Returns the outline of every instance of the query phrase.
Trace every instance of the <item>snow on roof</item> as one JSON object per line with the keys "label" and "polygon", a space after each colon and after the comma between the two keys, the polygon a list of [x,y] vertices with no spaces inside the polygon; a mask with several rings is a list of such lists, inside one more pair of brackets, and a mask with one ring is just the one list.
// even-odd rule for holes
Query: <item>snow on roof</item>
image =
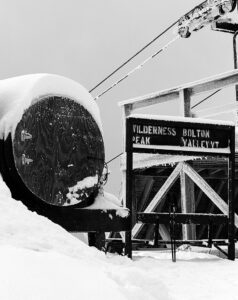
{"label": "snow on roof", "polygon": [[[134,153],[133,156],[133,169],[141,169],[162,165],[171,165],[175,164],[179,162],[198,159],[201,157],[195,156],[176,155],[156,154],[138,153]],[[123,154],[121,158],[121,170],[125,170],[126,168],[126,154]]]}
{"label": "snow on roof", "polygon": [[199,118],[195,118],[176,116],[161,115],[139,114],[132,114],[126,118],[136,118],[154,120],[161,120],[179,122],[186,122],[191,123],[206,124],[223,125],[230,126],[235,126],[235,123],[230,121],[218,120],[209,119]]}
{"label": "snow on roof", "polygon": [[[211,86],[209,83],[219,82],[225,79],[232,78],[232,80],[226,82],[226,86],[233,85],[237,83],[237,79],[238,71],[237,69],[233,69],[222,73],[204,78],[193,82],[187,83],[171,88],[160,91],[158,91],[148,94],[134,98],[125,100],[119,102],[119,106],[121,106],[133,104],[147,100],[152,99],[157,99],[159,104],[159,98],[160,98],[166,95],[170,95],[170,100],[178,98],[178,94],[181,90],[197,88],[196,94],[211,91]],[[201,87],[202,85],[203,89],[201,91]]]}
{"label": "snow on roof", "polygon": [[80,84],[72,80],[62,76],[50,74],[32,74],[6,79],[0,81],[0,138],[6,138],[10,132],[14,135],[15,129],[23,114],[25,109],[26,109],[38,99],[47,96],[60,96],[67,97],[83,105],[92,115],[98,124],[99,127],[102,131],[102,128],[98,106],[97,105],[87,90]]}
{"label": "snow on roof", "polygon": [[[81,242],[63,229],[46,218],[30,211],[19,201],[12,199],[9,190],[0,178],[0,281],[1,299],[14,300],[32,299],[83,300],[107,300],[111,299],[122,300],[146,299],[151,300],[161,299],[166,300],[235,299],[237,298],[238,288],[236,281],[238,274],[238,260],[233,262],[214,256],[215,248],[202,248],[203,253],[198,253],[190,248],[186,251],[180,247],[177,251],[176,255],[178,263],[171,263],[171,252],[165,248],[159,251],[133,251],[133,261],[126,257],[113,254],[105,254]],[[214,270],[221,271],[214,276]]]}

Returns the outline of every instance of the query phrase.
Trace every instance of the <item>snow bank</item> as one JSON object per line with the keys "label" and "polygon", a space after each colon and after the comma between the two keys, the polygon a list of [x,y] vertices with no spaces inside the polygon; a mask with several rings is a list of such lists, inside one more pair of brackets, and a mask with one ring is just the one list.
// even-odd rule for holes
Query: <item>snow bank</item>
{"label": "snow bank", "polygon": [[116,210],[116,215],[117,215],[123,218],[123,217],[127,217],[129,213],[127,209],[123,207],[122,208],[122,204],[117,197],[107,192],[106,192],[102,189],[101,189],[98,194],[93,204],[87,207],[84,208],[87,209],[93,209],[112,210]]}
{"label": "snow bank", "polygon": [[61,227],[53,223],[48,219],[28,210],[22,203],[11,198],[11,195],[9,190],[0,177],[0,245],[12,245],[10,246],[25,248],[37,251],[54,251],[74,257],[84,257],[84,255],[93,257],[102,255],[91,247],[90,249],[83,243],[77,240]]}
{"label": "snow bank", "polygon": [[177,263],[171,263],[171,253],[167,251],[164,253],[151,251],[135,252],[133,261],[121,256],[107,255],[87,246],[60,227],[47,219],[29,211],[22,203],[12,199],[9,190],[1,179],[0,182],[0,298],[6,300],[79,300],[146,300],[195,300],[208,299],[212,300],[237,299],[238,289],[237,281],[238,273],[238,262],[232,262],[207,254],[181,251],[177,252]]}
{"label": "snow bank", "polygon": [[[0,291],[1,299],[8,300],[38,300],[36,299],[74,300],[78,299],[85,300],[108,300],[112,298],[118,300],[136,299],[141,300],[147,299],[152,300],[157,299],[152,295],[150,290],[144,290],[145,284],[149,286],[151,278],[144,278],[144,272],[134,268],[132,262],[127,258],[107,258],[104,253],[100,252],[94,248],[89,247],[57,225],[45,218],[29,211],[22,203],[12,199],[9,191],[5,184],[0,180]],[[162,299],[167,299],[167,292],[163,285],[157,282],[157,287],[161,289],[162,294],[166,296]],[[140,286],[143,281],[144,285]]]}
{"label": "snow bank", "polygon": [[62,76],[49,74],[32,74],[6,79],[0,81],[0,138],[6,138],[10,131],[13,135],[18,122],[20,121],[25,109],[27,108],[36,101],[46,96],[58,96],[67,97],[83,105],[92,115],[98,124],[100,129],[102,129],[98,106],[97,105],[87,90],[78,83]]}

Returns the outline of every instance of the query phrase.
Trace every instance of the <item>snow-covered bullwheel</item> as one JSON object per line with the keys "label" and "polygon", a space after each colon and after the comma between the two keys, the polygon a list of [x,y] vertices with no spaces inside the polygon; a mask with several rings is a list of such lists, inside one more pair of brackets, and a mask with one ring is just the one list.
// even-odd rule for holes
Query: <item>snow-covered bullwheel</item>
{"label": "snow-covered bullwheel", "polygon": [[17,125],[13,142],[13,151],[16,168],[22,180],[30,191],[42,200],[50,204],[60,206],[73,205],[82,203],[89,198],[92,193],[98,190],[99,180],[103,170],[104,162],[104,148],[102,136],[97,124],[90,113],[80,104],[68,98],[56,96],[49,96],[39,100],[25,111],[21,120]]}
{"label": "snow-covered bullwheel", "polygon": [[46,74],[34,74],[7,79],[0,82],[0,90],[5,94],[1,99],[0,107],[2,114],[0,120],[1,156],[2,156],[1,171],[15,198],[22,199],[26,202],[44,203],[57,207],[74,206],[83,207],[92,203],[100,187],[100,180],[104,166],[104,146],[99,113],[97,105],[88,92],[78,83],[61,76]]}

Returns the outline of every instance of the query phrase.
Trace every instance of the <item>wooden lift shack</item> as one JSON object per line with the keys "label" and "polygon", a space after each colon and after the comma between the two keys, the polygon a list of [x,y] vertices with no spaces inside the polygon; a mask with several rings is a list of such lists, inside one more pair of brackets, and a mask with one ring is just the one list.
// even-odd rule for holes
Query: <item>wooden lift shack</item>
{"label": "wooden lift shack", "polygon": [[[160,242],[166,245],[171,244],[173,258],[175,262],[175,245],[185,244],[204,245],[205,241],[210,248],[212,244],[231,260],[235,259],[235,226],[238,227],[238,217],[235,213],[235,164],[236,160],[235,149],[235,125],[230,122],[191,118],[191,96],[238,84],[238,71],[234,70],[224,74],[175,88],[119,103],[124,109],[126,169],[123,175],[124,181],[124,196],[126,200],[126,205],[131,211],[131,231],[126,232],[125,253],[132,258],[133,242],[144,224],[153,224],[154,231],[153,242],[156,248]],[[175,168],[160,166],[156,168],[161,172],[165,172],[165,180],[159,187],[156,193],[139,209],[137,194],[138,190],[135,180],[139,173],[133,166],[135,156],[141,155],[141,153],[154,154],[181,155],[181,159],[177,161]],[[157,116],[135,115],[133,110],[175,99],[179,100],[181,109],[180,114],[181,118]],[[179,177],[180,195],[175,196],[181,200],[179,211],[169,195],[170,189],[174,185]],[[203,169],[208,169],[209,176],[223,171],[222,181],[228,184],[218,182],[215,188],[203,174]],[[213,208],[197,212],[197,207],[203,195],[211,201]],[[204,227],[208,227],[208,239],[196,239],[196,227],[199,223],[204,233]],[[177,224],[182,224],[182,237],[175,242],[174,229]],[[212,230],[213,226],[218,226],[220,232],[223,227],[224,239],[216,239]],[[227,187],[221,196],[218,185]],[[146,168],[142,174],[145,176],[149,174],[150,169]],[[167,211],[161,209],[163,204],[165,208],[167,199]],[[158,229],[163,240],[158,240]],[[227,253],[221,245],[229,247]],[[233,110],[236,110],[236,103],[233,103]],[[231,104],[226,109],[231,110]],[[191,157],[191,164],[187,158]],[[172,169],[169,173],[165,169]]]}

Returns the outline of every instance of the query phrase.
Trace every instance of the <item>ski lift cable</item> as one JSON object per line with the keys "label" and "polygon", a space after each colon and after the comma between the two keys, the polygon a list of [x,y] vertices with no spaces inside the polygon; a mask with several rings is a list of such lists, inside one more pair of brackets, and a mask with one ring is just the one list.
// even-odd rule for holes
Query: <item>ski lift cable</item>
{"label": "ski lift cable", "polygon": [[111,163],[113,161],[117,158],[121,156],[123,153],[122,151],[121,153],[117,155],[105,163],[107,164]]}
{"label": "ski lift cable", "polygon": [[209,95],[205,98],[200,101],[191,107],[191,109],[192,109],[196,107],[210,98],[214,95],[221,91],[221,89],[219,89]]}
{"label": "ski lift cable", "polygon": [[[193,11],[197,8],[201,6],[209,0],[205,0],[187,13],[181,17],[173,23],[160,34],[142,48],[135,54],[126,61],[110,74],[100,82],[93,88],[88,92],[92,92],[94,90],[108,79],[124,66],[139,54],[155,41],[164,34],[175,25],[180,22],[182,18],[184,18]],[[117,85],[122,81],[128,77],[137,70],[139,69],[147,62],[151,59],[153,58],[165,49],[168,47],[164,47],[164,49],[162,49],[157,52],[153,55],[147,59],[140,65],[134,69],[126,75],[116,82],[110,87],[94,98],[94,100],[96,100]],[[182,37],[181,33],[179,33],[179,35],[174,39],[176,39],[180,36]],[[234,10],[234,6],[233,9],[230,11]],[[171,42],[167,43],[170,44],[170,43]]]}
{"label": "ski lift cable", "polygon": [[179,19],[176,21],[168,27],[162,32],[158,35],[152,40],[138,51],[136,53],[123,63],[111,73],[101,81],[93,88],[89,91],[89,93],[93,92],[95,89],[101,85],[107,80],[111,77],[117,72],[125,66],[137,56],[151,45],[174,26],[177,24],[180,19]]}
{"label": "ski lift cable", "polygon": [[[100,86],[102,84],[112,76],[126,65],[131,61],[137,56],[141,53],[156,41],[162,36],[166,33],[179,22],[179,21],[184,15],[179,18],[163,31],[148,43],[144,46],[132,56],[128,59],[112,72],[101,81],[89,91],[90,93]],[[194,10],[192,9],[186,14],[190,14],[189,13]],[[200,5],[201,5],[207,1],[203,1]]]}
{"label": "ski lift cable", "polygon": [[106,93],[123,81],[134,73],[140,69],[148,62],[166,49],[180,37],[178,34],[176,37],[171,40],[165,45],[157,51],[152,55],[146,59],[140,64],[125,75],[115,82],[108,88],[106,89],[94,98],[94,100],[97,100]]}

